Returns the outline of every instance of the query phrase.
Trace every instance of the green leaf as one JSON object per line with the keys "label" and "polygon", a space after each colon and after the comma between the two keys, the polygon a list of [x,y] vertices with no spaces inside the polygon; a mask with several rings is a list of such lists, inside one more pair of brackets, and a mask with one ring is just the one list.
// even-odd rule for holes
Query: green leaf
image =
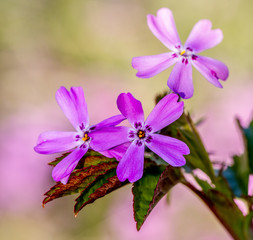
{"label": "green leaf", "polygon": [[80,210],[88,204],[93,203],[96,199],[100,198],[113,191],[123,186],[129,182],[120,182],[117,177],[116,174],[116,170],[114,169],[102,175],[101,175],[87,187],[81,192],[80,196],[76,199],[76,203],[74,207],[74,212],[76,216]]}
{"label": "green leaf", "polygon": [[190,154],[185,156],[185,157],[187,161],[187,165],[185,166],[188,170],[191,169],[195,169],[199,168],[200,169],[208,175],[212,181],[215,181],[215,174],[210,160],[207,152],[206,151],[202,141],[199,135],[189,114],[187,116],[184,112],[181,117],[176,121],[170,125],[166,128],[162,130],[162,134],[167,135],[174,137],[183,141],[187,144],[190,149]]}
{"label": "green leaf", "polygon": [[250,173],[253,173],[253,121],[252,121],[249,126],[248,128],[244,128],[243,130],[246,138],[247,140],[248,159],[250,168]]}
{"label": "green leaf", "polygon": [[222,174],[226,179],[234,194],[238,197],[244,197],[248,195],[248,181],[252,162],[249,157],[250,157],[250,153],[253,149],[251,146],[253,139],[253,133],[252,122],[249,128],[244,129],[241,125],[239,120],[237,118],[237,124],[240,130],[243,141],[245,150],[243,154],[239,156],[233,156],[234,163],[224,171],[223,170]]}
{"label": "green leaf", "polygon": [[228,167],[226,170],[222,171],[222,174],[227,181],[235,196],[238,197],[243,197],[248,195],[248,181],[249,175],[248,168],[244,169],[241,164],[243,160],[241,159],[244,157],[240,156],[235,156],[233,157],[234,161],[233,165]]}
{"label": "green leaf", "polygon": [[118,164],[118,161],[101,156],[90,156],[85,159],[84,168],[76,170],[72,173],[67,184],[58,183],[54,186],[47,192],[44,194],[47,196],[43,201],[43,205],[57,198],[73,194],[78,193],[86,189],[95,182],[102,176],[108,172],[116,168]]}
{"label": "green leaf", "polygon": [[165,194],[167,194],[170,189],[179,182],[179,169],[169,166],[166,168],[163,166],[153,166],[146,169],[142,178],[138,181],[134,183],[132,191],[134,196],[134,217],[136,222],[137,230],[139,230],[150,213]]}
{"label": "green leaf", "polygon": [[210,190],[211,188],[212,190],[212,188],[209,183],[205,180],[203,180],[199,178],[196,176],[194,176],[195,179],[201,188],[202,188],[203,192],[206,192]]}
{"label": "green leaf", "polygon": [[[247,159],[247,163],[249,167],[250,171],[250,173],[253,173],[253,122],[252,120],[248,128],[243,128],[241,125],[239,120],[237,118],[237,122],[239,127],[241,131],[244,142],[245,148],[246,153],[245,154]],[[246,161],[245,158],[244,160]]]}

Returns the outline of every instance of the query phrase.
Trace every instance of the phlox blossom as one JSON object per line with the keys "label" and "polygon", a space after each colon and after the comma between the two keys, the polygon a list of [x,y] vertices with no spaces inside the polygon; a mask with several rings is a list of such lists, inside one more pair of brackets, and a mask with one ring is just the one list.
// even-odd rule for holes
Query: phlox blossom
{"label": "phlox blossom", "polygon": [[[135,182],[141,178],[143,174],[144,164],[144,156],[145,146],[162,158],[166,162],[175,167],[183,166],[186,162],[184,156],[190,153],[188,146],[183,142],[177,139],[159,134],[155,133],[177,120],[182,115],[184,104],[183,102],[178,102],[178,96],[175,94],[170,94],[163,98],[154,108],[145,121],[144,120],[144,114],[141,102],[134,98],[131,93],[123,93],[118,96],[117,103],[118,107],[123,116],[126,117],[131,125],[131,127],[126,127],[118,128],[117,132],[111,133],[110,137],[115,139],[118,138],[119,144],[121,143],[128,144],[122,158],[121,158],[117,168],[117,175],[120,181],[124,181],[127,179],[131,182]],[[99,143],[96,142],[97,147],[99,150]],[[101,149],[104,147],[101,141]],[[101,131],[107,131],[106,129]]]}
{"label": "phlox blossom", "polygon": [[72,87],[69,92],[65,87],[60,87],[56,93],[56,99],[60,107],[75,129],[77,131],[69,132],[61,132],[51,131],[40,134],[37,144],[34,148],[36,152],[43,154],[51,154],[66,151],[71,151],[71,153],[56,165],[53,170],[52,174],[54,181],[60,181],[65,184],[66,184],[71,173],[75,168],[79,161],[85,154],[88,150],[90,148],[97,151],[96,144],[93,140],[96,139],[97,135],[102,129],[107,128],[107,132],[98,135],[101,138],[103,143],[99,145],[100,153],[108,157],[114,157],[115,150],[111,153],[107,150],[119,144],[117,140],[115,145],[115,139],[108,139],[108,134],[114,131],[114,128],[121,128],[123,127],[114,127],[126,118],[120,114],[107,119],[95,125],[89,126],[89,119],[86,102],[84,96],[83,89],[80,87]]}
{"label": "phlox blossom", "polygon": [[201,20],[196,23],[184,45],[182,44],[177,31],[172,12],[168,8],[163,8],[157,11],[157,16],[149,15],[147,17],[147,23],[150,30],[165,46],[172,51],[157,55],[134,57],[132,60],[132,66],[138,71],[136,76],[140,78],[150,78],[163,71],[174,64],[175,65],[168,79],[168,87],[174,92],[178,94],[184,99],[191,98],[194,92],[192,78],[192,65],[212,84],[217,87],[222,88],[222,86],[219,80],[227,80],[229,73],[227,66],[223,63],[217,60],[211,58],[198,55],[202,51],[213,47],[220,43],[223,39],[223,35],[220,29],[211,30],[212,24],[209,20]]}

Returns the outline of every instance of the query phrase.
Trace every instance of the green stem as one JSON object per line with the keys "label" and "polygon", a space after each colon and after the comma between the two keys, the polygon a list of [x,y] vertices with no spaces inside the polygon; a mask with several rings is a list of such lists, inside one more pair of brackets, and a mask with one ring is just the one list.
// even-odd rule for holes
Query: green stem
{"label": "green stem", "polygon": [[[210,198],[203,193],[203,192],[196,189],[193,185],[186,181],[185,182],[183,181],[182,183],[196,194],[207,206],[214,214],[220,222],[225,228],[232,237],[236,240],[247,240],[252,239],[248,236],[242,236],[242,234],[239,236],[238,232],[235,231],[233,227],[231,227],[230,223],[224,219],[217,209],[213,203]],[[226,207],[225,205],[224,207]]]}

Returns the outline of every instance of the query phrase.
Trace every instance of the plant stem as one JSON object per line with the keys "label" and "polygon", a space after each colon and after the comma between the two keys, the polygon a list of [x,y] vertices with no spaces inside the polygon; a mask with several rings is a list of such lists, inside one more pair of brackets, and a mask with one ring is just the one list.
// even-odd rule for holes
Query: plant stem
{"label": "plant stem", "polygon": [[[186,181],[183,181],[183,184],[195,193],[208,207],[214,214],[220,222],[225,228],[232,237],[236,240],[247,240],[252,239],[248,236],[238,236],[238,234],[231,226],[221,215],[211,200],[205,193],[196,189],[193,185]],[[224,207],[226,207],[225,205]]]}

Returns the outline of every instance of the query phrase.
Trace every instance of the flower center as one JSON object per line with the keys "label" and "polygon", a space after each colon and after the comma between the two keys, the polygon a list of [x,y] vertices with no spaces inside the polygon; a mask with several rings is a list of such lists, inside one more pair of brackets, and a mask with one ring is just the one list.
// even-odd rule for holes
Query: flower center
{"label": "flower center", "polygon": [[145,138],[145,131],[139,130],[137,133],[137,135],[140,139]]}
{"label": "flower center", "polygon": [[185,50],[181,51],[180,54],[181,56],[185,54],[184,53],[187,51]]}
{"label": "flower center", "polygon": [[88,136],[88,133],[85,133],[83,138],[81,139],[85,142],[87,141],[91,138]]}

